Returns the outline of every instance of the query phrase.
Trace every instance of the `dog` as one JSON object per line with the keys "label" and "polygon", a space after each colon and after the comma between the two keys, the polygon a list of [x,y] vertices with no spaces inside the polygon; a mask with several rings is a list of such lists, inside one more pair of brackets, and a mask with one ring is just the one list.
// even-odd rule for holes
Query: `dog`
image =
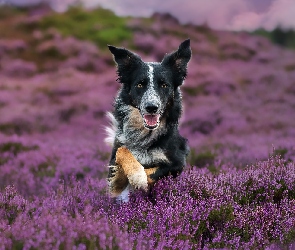
{"label": "dog", "polygon": [[109,45],[107,46],[112,54],[117,67],[118,82],[122,84],[114,103],[114,112],[106,114],[111,122],[111,126],[106,129],[108,136],[105,140],[113,145],[113,147],[109,164],[108,184],[111,195],[122,201],[128,201],[128,195],[131,189],[141,189],[148,190],[155,182],[164,177],[170,175],[175,177],[181,173],[186,163],[186,158],[189,152],[187,140],[180,135],[178,130],[180,117],[182,113],[182,99],[180,88],[184,81],[187,75],[187,66],[192,54],[190,46],[190,40],[188,39],[181,43],[178,49],[170,54],[166,54],[161,62],[145,62],[136,54],[124,48],[120,48]]}

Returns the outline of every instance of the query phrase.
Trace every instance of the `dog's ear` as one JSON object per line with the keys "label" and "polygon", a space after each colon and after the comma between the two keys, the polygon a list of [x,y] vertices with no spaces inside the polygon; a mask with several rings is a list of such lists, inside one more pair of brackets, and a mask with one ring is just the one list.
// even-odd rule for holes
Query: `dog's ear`
{"label": "dog's ear", "polygon": [[179,85],[181,85],[183,80],[186,78],[187,72],[187,65],[191,57],[192,51],[191,53],[190,43],[190,39],[188,39],[183,42],[180,45],[177,51],[171,53],[166,55],[165,56],[162,61],[161,64],[164,66],[172,68],[173,72],[177,73],[177,78],[180,77],[180,81]]}
{"label": "dog's ear", "polygon": [[124,48],[118,48],[114,46],[108,45],[109,50],[110,50],[114,57],[114,59],[117,65],[118,70],[117,71],[119,78],[118,80],[122,83],[126,81],[124,76],[128,76],[134,70],[138,67],[138,65],[142,63],[142,61],[140,57],[136,54]]}

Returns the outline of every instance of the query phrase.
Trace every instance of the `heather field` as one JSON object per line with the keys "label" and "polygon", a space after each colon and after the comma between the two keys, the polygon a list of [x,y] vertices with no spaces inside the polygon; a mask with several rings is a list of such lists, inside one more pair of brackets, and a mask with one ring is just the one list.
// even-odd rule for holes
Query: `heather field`
{"label": "heather field", "polygon": [[[275,45],[265,37],[239,32],[215,31],[205,26],[182,25],[170,15],[156,14],[149,18],[116,17],[112,12],[100,9],[87,12],[78,8],[72,8],[64,14],[55,13],[44,7],[24,10],[0,7],[0,249],[278,249],[295,249],[295,51]],[[189,140],[191,151],[185,171],[176,178],[166,178],[156,183],[150,194],[139,191],[132,193],[129,203],[120,204],[108,196],[106,179],[111,148],[104,144],[105,133],[104,128],[108,123],[104,112],[111,110],[113,101],[120,86],[116,81],[116,70],[111,55],[107,49],[107,44],[129,48],[138,53],[145,61],[160,61],[165,53],[175,50],[181,41],[190,37],[193,56],[189,64],[187,79],[182,87],[184,110],[181,122],[181,134]]]}

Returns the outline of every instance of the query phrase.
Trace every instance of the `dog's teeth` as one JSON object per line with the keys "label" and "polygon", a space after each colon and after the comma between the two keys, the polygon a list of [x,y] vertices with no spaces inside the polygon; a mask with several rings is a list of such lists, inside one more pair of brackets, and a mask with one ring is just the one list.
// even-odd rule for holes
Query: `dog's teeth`
{"label": "dog's teeth", "polygon": [[144,115],[144,119],[147,125],[151,127],[153,127],[157,125],[159,121],[159,117],[161,116],[157,115]]}

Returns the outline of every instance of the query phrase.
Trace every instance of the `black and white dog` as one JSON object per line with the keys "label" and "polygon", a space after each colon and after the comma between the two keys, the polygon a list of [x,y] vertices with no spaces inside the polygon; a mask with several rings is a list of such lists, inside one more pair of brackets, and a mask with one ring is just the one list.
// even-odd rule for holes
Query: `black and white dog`
{"label": "black and white dog", "polygon": [[169,175],[176,176],[181,173],[186,164],[186,160],[189,150],[186,139],[180,136],[178,129],[179,121],[182,111],[182,100],[179,86],[180,88],[187,74],[187,65],[191,57],[190,40],[188,39],[181,43],[178,49],[170,54],[166,54],[161,63],[149,62],[143,62],[137,54],[133,53],[126,49],[112,46],[108,46],[112,54],[117,65],[118,80],[122,85],[114,104],[114,113],[107,113],[112,123],[111,128],[106,128],[109,135],[106,141],[110,142],[113,146],[110,162],[108,179],[111,194],[123,200],[128,200],[128,195],[130,188],[141,188],[146,189],[155,182],[161,178]]}

